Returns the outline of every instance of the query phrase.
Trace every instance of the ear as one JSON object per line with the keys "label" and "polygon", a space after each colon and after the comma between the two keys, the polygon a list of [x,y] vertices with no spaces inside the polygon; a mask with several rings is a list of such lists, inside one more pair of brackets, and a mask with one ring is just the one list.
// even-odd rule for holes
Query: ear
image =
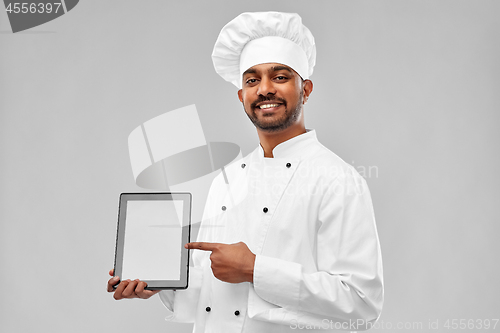
{"label": "ear", "polygon": [[241,88],[239,91],[238,89],[238,97],[241,103],[242,102],[243,104],[242,90]]}
{"label": "ear", "polygon": [[313,90],[313,84],[311,80],[306,79],[303,83],[303,96],[304,96],[303,100],[303,104],[305,104],[307,101],[309,96]]}

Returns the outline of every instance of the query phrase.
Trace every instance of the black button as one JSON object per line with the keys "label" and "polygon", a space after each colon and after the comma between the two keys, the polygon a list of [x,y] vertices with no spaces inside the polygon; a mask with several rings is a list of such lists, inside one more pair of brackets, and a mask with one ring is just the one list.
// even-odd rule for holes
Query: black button
{"label": "black button", "polygon": [[233,313],[237,316],[239,316],[240,312],[237,310]]}
{"label": "black button", "polygon": [[286,166],[288,168],[292,167],[291,166],[291,163],[287,163]]}
{"label": "black button", "polygon": [[246,164],[243,163],[241,166],[243,168],[245,168]]}
{"label": "black button", "polygon": [[226,206],[222,206],[222,210],[225,211],[226,210]]}
{"label": "black button", "polygon": [[211,308],[210,307],[206,307],[206,312],[210,312],[211,310]]}
{"label": "black button", "polygon": [[263,210],[264,213],[267,213],[268,212],[268,208],[266,207],[264,207]]}

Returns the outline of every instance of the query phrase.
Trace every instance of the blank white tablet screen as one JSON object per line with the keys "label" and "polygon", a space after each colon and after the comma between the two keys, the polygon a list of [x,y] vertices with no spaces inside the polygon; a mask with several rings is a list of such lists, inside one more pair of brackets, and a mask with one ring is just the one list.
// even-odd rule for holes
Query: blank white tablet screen
{"label": "blank white tablet screen", "polygon": [[180,271],[182,239],[183,200],[151,200],[137,201],[129,200],[127,205],[123,257],[121,280],[131,279],[150,280],[180,280]]}

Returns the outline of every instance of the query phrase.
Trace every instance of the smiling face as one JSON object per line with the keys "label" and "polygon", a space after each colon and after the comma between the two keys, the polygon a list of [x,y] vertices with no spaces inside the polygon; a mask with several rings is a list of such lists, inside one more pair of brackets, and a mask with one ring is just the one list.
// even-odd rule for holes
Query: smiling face
{"label": "smiling face", "polygon": [[312,90],[312,82],[308,80],[303,81],[302,79],[294,70],[287,66],[275,63],[268,63],[253,66],[243,73],[242,89],[238,91],[238,96],[244,107],[246,113],[258,130],[265,132],[280,132],[294,126],[304,128],[304,122],[302,114],[302,107]]}

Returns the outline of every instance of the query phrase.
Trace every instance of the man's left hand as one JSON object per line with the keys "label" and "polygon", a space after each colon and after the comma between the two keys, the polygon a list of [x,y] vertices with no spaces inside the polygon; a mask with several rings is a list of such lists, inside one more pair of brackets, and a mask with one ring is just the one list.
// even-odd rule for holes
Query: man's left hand
{"label": "man's left hand", "polygon": [[185,245],[185,248],[212,252],[210,256],[212,270],[215,277],[220,280],[231,283],[253,282],[253,274],[255,259],[256,255],[251,252],[245,243],[241,242],[233,244],[227,244],[203,242],[193,242]]}

